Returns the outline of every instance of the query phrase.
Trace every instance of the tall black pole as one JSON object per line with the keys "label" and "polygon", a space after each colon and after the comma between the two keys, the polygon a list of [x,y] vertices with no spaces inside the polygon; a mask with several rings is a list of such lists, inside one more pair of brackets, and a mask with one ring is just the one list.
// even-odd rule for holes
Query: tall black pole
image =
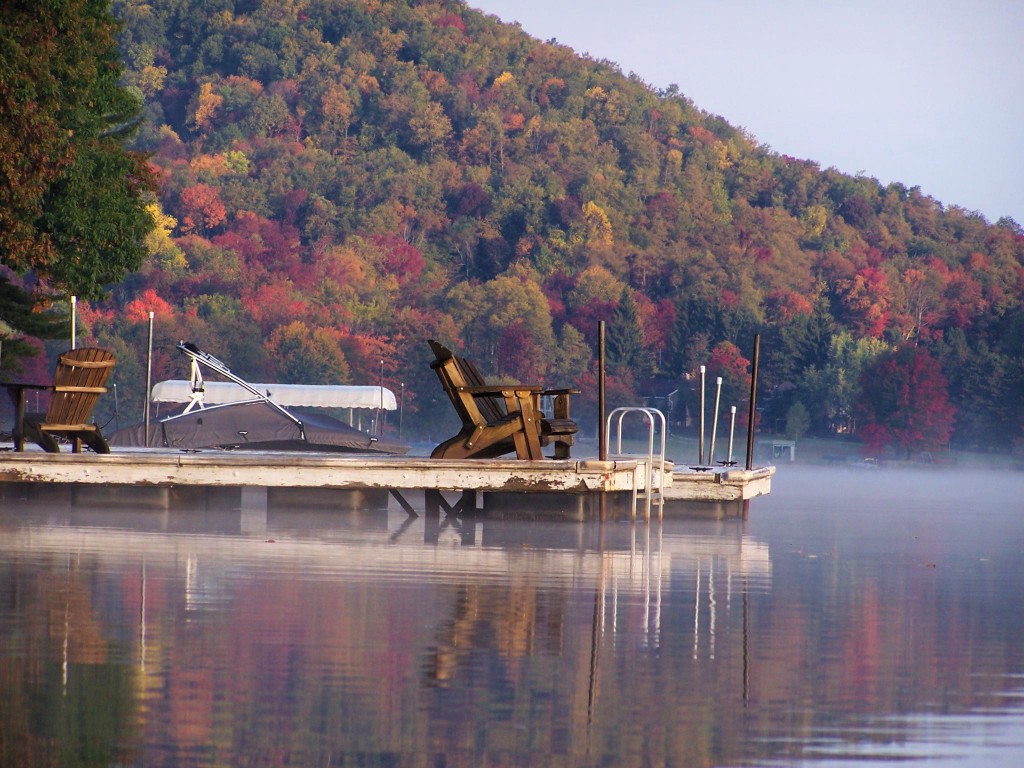
{"label": "tall black pole", "polygon": [[705,464],[705,452],[704,448],[705,436],[705,388],[706,366],[700,365],[700,394],[699,405],[700,409],[699,426],[699,451],[698,464],[703,467]]}
{"label": "tall black pole", "polygon": [[760,338],[759,334],[755,334],[753,352],[751,364],[751,378],[750,397],[748,417],[748,427],[746,469],[751,470],[753,466],[754,438],[756,410],[756,399],[759,359],[759,354]]}
{"label": "tall black pole", "polygon": [[603,461],[607,460],[608,456],[607,437],[605,429],[606,405],[605,343],[605,321],[598,322],[598,396],[599,440],[599,459]]}

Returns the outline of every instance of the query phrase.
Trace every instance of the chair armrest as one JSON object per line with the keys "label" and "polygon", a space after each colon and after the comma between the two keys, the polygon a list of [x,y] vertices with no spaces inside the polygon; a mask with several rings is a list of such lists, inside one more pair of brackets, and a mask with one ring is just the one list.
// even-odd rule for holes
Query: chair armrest
{"label": "chair armrest", "polygon": [[527,385],[510,384],[506,385],[487,385],[465,386],[459,387],[460,390],[468,392],[475,396],[489,396],[500,395],[507,391],[538,393],[542,390],[539,386]]}
{"label": "chair armrest", "polygon": [[541,413],[540,404],[540,396],[549,396],[553,397],[553,418],[559,420],[571,420],[570,411],[570,395],[580,394],[580,390],[572,388],[544,390],[536,392],[534,396],[536,400],[535,406],[535,410]]}

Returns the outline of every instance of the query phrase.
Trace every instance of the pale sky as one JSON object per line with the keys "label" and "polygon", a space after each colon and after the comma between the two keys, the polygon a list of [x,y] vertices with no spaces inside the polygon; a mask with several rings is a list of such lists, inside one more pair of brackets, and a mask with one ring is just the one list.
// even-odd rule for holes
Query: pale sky
{"label": "pale sky", "polygon": [[776,152],[817,161],[823,167],[918,187],[944,204],[982,213],[992,223],[1006,214],[1024,225],[1024,0],[468,0],[470,5],[509,22],[517,22],[534,38],[557,41],[591,57],[612,61],[658,89],[673,83],[701,109],[721,116]]}

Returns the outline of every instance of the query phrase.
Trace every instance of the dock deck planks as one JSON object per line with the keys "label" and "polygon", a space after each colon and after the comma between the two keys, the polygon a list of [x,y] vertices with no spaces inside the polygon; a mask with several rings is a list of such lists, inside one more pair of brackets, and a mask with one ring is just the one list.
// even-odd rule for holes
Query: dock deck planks
{"label": "dock deck planks", "polygon": [[[305,488],[472,491],[508,493],[565,493],[632,492],[635,483],[641,489],[646,477],[644,459],[619,459],[603,461],[593,458],[528,461],[512,459],[433,459],[426,457],[351,455],[297,452],[219,451],[186,452],[156,449],[123,449],[108,455],[59,453],[51,454],[36,451],[0,453],[0,483],[55,483],[147,487],[203,486],[213,487]],[[665,499],[672,501],[740,501],[769,493],[774,467],[761,467],[750,470],[731,468],[698,473],[677,469],[666,473]]]}

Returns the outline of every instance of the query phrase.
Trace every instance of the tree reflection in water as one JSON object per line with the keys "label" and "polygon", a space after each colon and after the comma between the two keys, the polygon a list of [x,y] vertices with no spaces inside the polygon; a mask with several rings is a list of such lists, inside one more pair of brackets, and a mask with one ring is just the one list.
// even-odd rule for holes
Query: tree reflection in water
{"label": "tree reflection in water", "polygon": [[[945,488],[946,500],[899,504],[898,515],[857,498],[846,508],[818,492],[755,506],[752,520],[667,520],[662,524],[531,522],[468,517],[430,520],[376,512],[314,513],[295,510],[149,513],[62,509],[0,515],[2,588],[0,756],[3,764],[276,765],[421,765],[665,763],[704,764],[920,755],[973,751],[981,716],[1021,724],[1024,618],[1012,586],[1021,582],[1022,515],[1016,496],[986,507],[984,528],[965,522],[957,499]],[[922,718],[940,712],[956,714],[935,740],[922,736]],[[999,760],[1021,747],[1021,729],[1009,729]]]}

